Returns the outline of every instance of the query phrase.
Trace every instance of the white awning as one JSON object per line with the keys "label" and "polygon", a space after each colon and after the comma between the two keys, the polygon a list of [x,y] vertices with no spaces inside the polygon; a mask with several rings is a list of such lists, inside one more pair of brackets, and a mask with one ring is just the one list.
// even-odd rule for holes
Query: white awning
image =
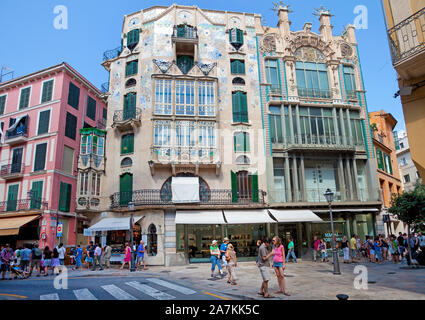
{"label": "white awning", "polygon": [[318,222],[323,221],[322,219],[315,214],[310,210],[281,210],[269,209],[270,214],[275,217],[278,222]]}
{"label": "white awning", "polygon": [[[103,231],[124,230],[130,230],[130,217],[122,217],[118,218],[105,218],[99,221],[99,222],[88,228],[89,231]],[[134,218],[134,223],[138,222],[139,220],[143,218],[143,216],[137,216],[135,217]]]}
{"label": "white awning", "polygon": [[225,224],[224,218],[221,210],[207,210],[203,211],[185,210],[177,210],[176,215],[175,223],[178,224]]}
{"label": "white awning", "polygon": [[172,177],[171,190],[172,188],[172,203],[193,203],[200,202],[199,195],[199,177]]}
{"label": "white awning", "polygon": [[273,223],[277,223],[269,215],[267,209],[260,209],[258,210],[224,210],[224,214],[228,224],[252,224]]}
{"label": "white awning", "polygon": [[[380,211],[376,208],[370,208],[352,209],[333,209],[332,207],[332,212],[375,212]],[[329,209],[325,210],[314,210],[314,212],[319,213],[329,213]]]}

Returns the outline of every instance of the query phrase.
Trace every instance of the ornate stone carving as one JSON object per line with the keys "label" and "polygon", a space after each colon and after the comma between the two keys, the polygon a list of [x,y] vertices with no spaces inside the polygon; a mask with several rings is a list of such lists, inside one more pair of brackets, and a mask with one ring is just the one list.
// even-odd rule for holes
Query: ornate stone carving
{"label": "ornate stone carving", "polygon": [[172,65],[172,63],[164,60],[154,59],[153,60],[153,61],[158,67],[161,71],[161,72],[166,73]]}
{"label": "ornate stone carving", "polygon": [[341,54],[342,56],[347,58],[352,56],[353,52],[353,50],[351,46],[346,43],[342,43],[340,46],[341,50]]}
{"label": "ornate stone carving", "polygon": [[210,72],[217,64],[215,63],[206,64],[199,62],[197,64],[199,68],[203,73],[206,77]]}
{"label": "ornate stone carving", "polygon": [[268,35],[264,37],[262,43],[262,48],[261,46],[262,51],[269,52],[275,52],[276,50],[276,39],[274,35]]}

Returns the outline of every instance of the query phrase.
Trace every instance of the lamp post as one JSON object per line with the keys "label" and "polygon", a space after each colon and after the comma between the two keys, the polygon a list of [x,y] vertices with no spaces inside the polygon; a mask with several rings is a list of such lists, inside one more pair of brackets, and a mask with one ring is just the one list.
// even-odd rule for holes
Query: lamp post
{"label": "lamp post", "polygon": [[332,238],[331,245],[332,243],[333,266],[334,270],[333,269],[333,274],[337,275],[341,274],[339,266],[338,256],[336,248],[334,226],[332,212],[332,203],[334,195],[334,193],[328,188],[324,194],[324,195],[326,199],[329,204],[330,218],[331,222]]}
{"label": "lamp post", "polygon": [[134,201],[133,203],[132,201],[128,203],[129,210],[131,211],[130,218],[130,239],[131,257],[131,261],[130,272],[135,272],[135,261],[134,257],[133,238],[133,217],[134,205]]}

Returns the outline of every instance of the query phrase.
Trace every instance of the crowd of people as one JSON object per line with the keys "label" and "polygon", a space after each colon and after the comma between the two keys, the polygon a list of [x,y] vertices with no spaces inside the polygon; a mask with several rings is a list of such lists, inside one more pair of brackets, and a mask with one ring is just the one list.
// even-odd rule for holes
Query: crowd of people
{"label": "crowd of people", "polygon": [[385,261],[391,261],[394,263],[400,263],[409,259],[408,248],[410,248],[410,252],[415,256],[416,251],[420,250],[425,252],[425,236],[420,232],[411,234],[409,239],[408,234],[399,232],[399,236],[393,235],[388,236],[380,235],[374,237],[366,235],[364,240],[362,240],[354,233],[349,241],[346,237],[344,237],[341,244],[344,255],[344,263],[355,263],[363,261],[367,261],[380,264]]}

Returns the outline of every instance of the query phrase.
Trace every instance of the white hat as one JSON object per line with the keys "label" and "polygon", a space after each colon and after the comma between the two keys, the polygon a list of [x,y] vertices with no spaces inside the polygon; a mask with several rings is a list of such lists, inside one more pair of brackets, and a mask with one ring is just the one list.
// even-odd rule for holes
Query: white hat
{"label": "white hat", "polygon": [[217,242],[217,240],[214,240],[213,239],[212,244],[216,244]]}

